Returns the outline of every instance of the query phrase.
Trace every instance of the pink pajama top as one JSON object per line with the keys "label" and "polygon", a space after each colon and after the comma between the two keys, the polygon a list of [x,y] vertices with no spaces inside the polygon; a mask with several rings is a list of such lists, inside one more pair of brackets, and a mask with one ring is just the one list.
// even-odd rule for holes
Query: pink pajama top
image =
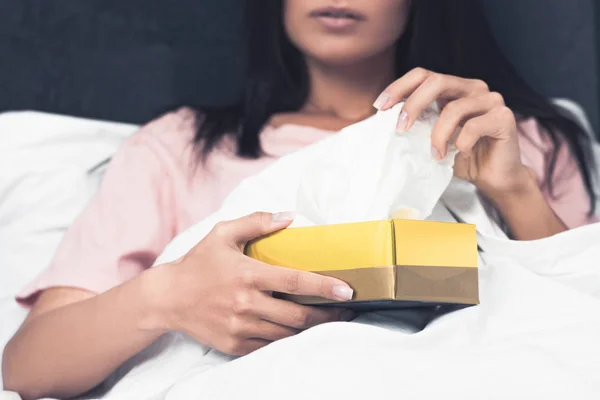
{"label": "pink pajama top", "polygon": [[[198,153],[192,145],[196,125],[194,112],[185,108],[163,116],[148,124],[126,141],[111,161],[98,192],[67,232],[53,260],[47,269],[21,291],[18,297],[24,304],[31,303],[39,292],[52,287],[72,287],[100,293],[131,279],[151,266],[167,244],[180,232],[215,211],[231,190],[243,179],[260,171],[279,157],[316,142],[334,133],[310,127],[287,124],[276,128],[267,126],[261,134],[262,147],[269,156],[255,160],[241,159],[235,155],[233,141],[226,140],[210,154],[205,164],[197,162]],[[563,146],[558,159],[554,178],[554,197],[545,192],[548,203],[569,229],[594,222],[588,215],[589,203],[581,176],[567,148]],[[522,161],[536,172],[541,182],[544,178],[544,155],[551,147],[535,120],[530,119],[520,123]]]}

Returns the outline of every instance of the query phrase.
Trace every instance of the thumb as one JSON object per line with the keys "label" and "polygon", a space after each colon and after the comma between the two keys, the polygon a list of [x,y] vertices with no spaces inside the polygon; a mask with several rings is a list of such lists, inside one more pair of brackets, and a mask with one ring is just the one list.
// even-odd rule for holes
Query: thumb
{"label": "thumb", "polygon": [[261,212],[257,212],[241,218],[225,223],[224,229],[226,237],[235,245],[243,246],[250,241],[288,227],[294,219],[294,213],[290,212],[285,212],[273,214]]}

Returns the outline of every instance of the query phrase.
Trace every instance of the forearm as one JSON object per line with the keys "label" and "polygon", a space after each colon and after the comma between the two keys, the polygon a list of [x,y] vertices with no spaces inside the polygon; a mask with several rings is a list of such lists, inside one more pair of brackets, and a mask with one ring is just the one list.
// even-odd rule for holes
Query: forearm
{"label": "forearm", "polygon": [[519,187],[512,191],[507,192],[490,194],[486,195],[491,201],[502,216],[516,240],[535,240],[552,236],[568,229],[565,224],[558,218],[549,205],[545,198],[536,181],[531,177],[527,177]]}
{"label": "forearm", "polygon": [[148,299],[150,283],[148,277],[143,275],[103,294],[44,313],[25,322],[6,347],[3,359],[3,370],[5,389],[18,392],[25,398],[51,397],[64,398],[71,397],[85,392],[100,383],[125,361],[149,345],[160,336],[160,332],[147,328],[153,324]]}

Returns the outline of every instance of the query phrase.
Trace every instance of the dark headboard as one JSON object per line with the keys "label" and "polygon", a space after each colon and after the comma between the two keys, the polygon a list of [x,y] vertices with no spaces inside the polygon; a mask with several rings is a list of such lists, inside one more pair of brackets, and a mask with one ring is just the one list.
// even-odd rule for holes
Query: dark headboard
{"label": "dark headboard", "polygon": [[[0,110],[31,109],[88,117],[142,123],[170,108],[192,101],[196,104],[216,105],[233,102],[239,93],[242,59],[239,44],[242,0],[203,1],[199,0],[87,0],[83,1],[45,0],[1,0],[0,8]],[[598,72],[594,17],[595,0],[483,0],[491,22],[503,49],[524,77],[538,90],[549,97],[568,97],[582,104],[597,128],[598,98]],[[261,0],[250,0],[258,6]]]}
{"label": "dark headboard", "polygon": [[0,0],[0,111],[10,109],[33,109],[80,116],[139,123],[145,122],[171,107],[183,104],[192,95],[198,103],[215,104],[231,102],[236,96],[242,69],[239,45],[241,13],[228,11],[239,5],[240,0],[203,1],[199,0],[42,0]]}
{"label": "dark headboard", "polygon": [[520,73],[535,89],[549,97],[561,97],[576,101],[584,108],[597,133],[599,125],[599,80],[600,66],[598,62],[599,50],[597,39],[600,29],[596,21],[596,14],[600,9],[600,3],[594,0],[482,0],[487,12],[489,21],[504,52]]}

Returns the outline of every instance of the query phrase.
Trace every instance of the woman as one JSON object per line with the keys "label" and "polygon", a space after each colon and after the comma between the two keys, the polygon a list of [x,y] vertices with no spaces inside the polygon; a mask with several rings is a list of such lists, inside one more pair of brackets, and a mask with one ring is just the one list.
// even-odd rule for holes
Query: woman
{"label": "woman", "polygon": [[321,296],[344,301],[352,298],[352,288],[334,279],[267,266],[243,256],[245,242],[288,226],[292,214],[258,214],[220,224],[186,256],[171,264],[148,269],[166,244],[179,232],[216,209],[225,196],[242,179],[258,171],[278,157],[315,142],[374,113],[376,108],[385,109],[406,98],[397,129],[408,129],[428,104],[437,101],[445,108],[433,132],[432,157],[443,158],[450,135],[462,126],[457,142],[460,152],[455,174],[472,182],[514,239],[539,239],[592,221],[593,196],[587,138],[577,125],[559,115],[554,108],[520,79],[497,49],[477,0],[391,0],[387,1],[273,0],[248,9],[249,48],[247,76],[242,100],[232,108],[204,109],[201,116],[185,108],[150,123],[126,143],[111,162],[100,191],[67,234],[50,268],[21,293],[20,301],[32,306],[30,315],[5,349],[3,364],[5,386],[31,399],[40,396],[68,397],[83,393],[101,382],[122,363],[168,331],[182,331],[205,344],[230,354],[241,355],[320,323],[352,318],[345,310],[322,310],[289,303],[269,296],[272,291]]}

